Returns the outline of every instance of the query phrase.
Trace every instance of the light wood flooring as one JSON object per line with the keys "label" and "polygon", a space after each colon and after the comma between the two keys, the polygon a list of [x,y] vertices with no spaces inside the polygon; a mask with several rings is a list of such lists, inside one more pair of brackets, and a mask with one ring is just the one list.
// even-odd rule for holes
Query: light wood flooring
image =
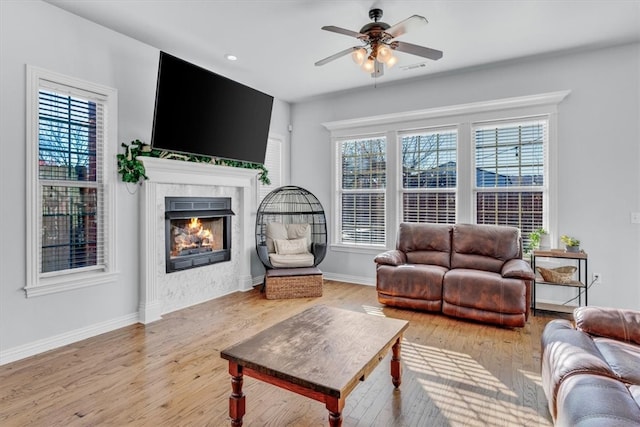
{"label": "light wood flooring", "polygon": [[[356,311],[409,320],[410,325],[404,336],[402,349],[403,381],[399,390],[392,387],[388,355],[365,381],[359,384],[346,401],[343,426],[551,426],[540,377],[540,336],[545,324],[553,318],[546,315],[531,316],[524,329],[508,329],[452,319],[442,315],[388,308],[378,304],[374,287],[325,280],[323,297],[288,300],[266,300],[258,290],[230,295],[166,315],[161,320],[148,325],[133,325],[0,367],[0,426],[228,426],[228,399],[231,389],[227,362],[219,357],[220,350],[315,304],[324,304]],[[245,376],[244,389],[247,398],[244,426],[328,426],[328,412],[322,404]]]}

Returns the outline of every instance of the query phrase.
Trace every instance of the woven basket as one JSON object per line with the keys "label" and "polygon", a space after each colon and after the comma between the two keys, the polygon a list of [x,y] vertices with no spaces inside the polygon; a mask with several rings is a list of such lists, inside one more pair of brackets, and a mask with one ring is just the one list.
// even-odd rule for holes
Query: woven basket
{"label": "woven basket", "polygon": [[578,269],[574,266],[563,266],[555,268],[551,269],[548,269],[540,267],[536,267],[536,269],[541,275],[544,280],[548,282],[566,284],[571,283],[575,272]]}
{"label": "woven basket", "polygon": [[322,291],[323,277],[321,273],[314,275],[287,276],[279,277],[266,277],[265,289],[266,299],[284,299],[310,297],[318,297],[322,296]]}

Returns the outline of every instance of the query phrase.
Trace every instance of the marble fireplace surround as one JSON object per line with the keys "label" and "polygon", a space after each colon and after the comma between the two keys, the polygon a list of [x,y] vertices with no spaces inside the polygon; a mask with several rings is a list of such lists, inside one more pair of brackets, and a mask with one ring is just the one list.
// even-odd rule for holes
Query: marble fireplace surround
{"label": "marble fireplace surround", "polygon": [[[252,289],[252,280],[250,268],[251,252],[253,241],[251,214],[255,207],[256,170],[146,157],[140,157],[149,179],[142,184],[140,195],[140,232],[141,272],[139,296],[139,322],[145,324],[161,319],[163,313],[167,313],[239,290],[244,291]],[[175,196],[212,197],[231,197],[233,211],[232,224],[231,261],[224,262],[187,270],[170,273],[165,273],[165,239],[164,198]]]}

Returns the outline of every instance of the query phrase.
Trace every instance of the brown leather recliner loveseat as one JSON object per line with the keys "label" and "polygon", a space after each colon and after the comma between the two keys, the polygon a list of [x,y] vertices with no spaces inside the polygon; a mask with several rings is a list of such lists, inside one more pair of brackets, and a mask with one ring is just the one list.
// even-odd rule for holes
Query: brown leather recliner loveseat
{"label": "brown leather recliner loveseat", "polygon": [[640,311],[589,306],[576,308],[574,312],[575,326],[568,320],[556,319],[548,323],[542,334],[542,373],[543,389],[548,400],[549,410],[556,426],[576,426],[621,427],[640,426]]}
{"label": "brown leather recliner loveseat", "polygon": [[460,224],[452,225],[417,223],[400,223],[396,249],[379,254],[375,259],[376,267],[376,284],[379,302],[393,306],[439,312],[452,316],[513,327],[522,327],[528,318],[530,307],[531,284],[535,276],[529,264],[522,259],[522,241],[519,228],[503,226]]}

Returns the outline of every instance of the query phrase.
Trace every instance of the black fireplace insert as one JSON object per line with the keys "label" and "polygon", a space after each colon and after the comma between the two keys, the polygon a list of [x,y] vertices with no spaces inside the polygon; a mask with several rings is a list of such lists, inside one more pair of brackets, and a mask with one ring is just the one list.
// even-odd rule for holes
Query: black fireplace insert
{"label": "black fireplace insert", "polygon": [[169,273],[231,260],[231,218],[234,214],[231,208],[231,198],[217,197],[212,198],[194,197],[166,197],[165,202],[165,230],[166,270]]}

